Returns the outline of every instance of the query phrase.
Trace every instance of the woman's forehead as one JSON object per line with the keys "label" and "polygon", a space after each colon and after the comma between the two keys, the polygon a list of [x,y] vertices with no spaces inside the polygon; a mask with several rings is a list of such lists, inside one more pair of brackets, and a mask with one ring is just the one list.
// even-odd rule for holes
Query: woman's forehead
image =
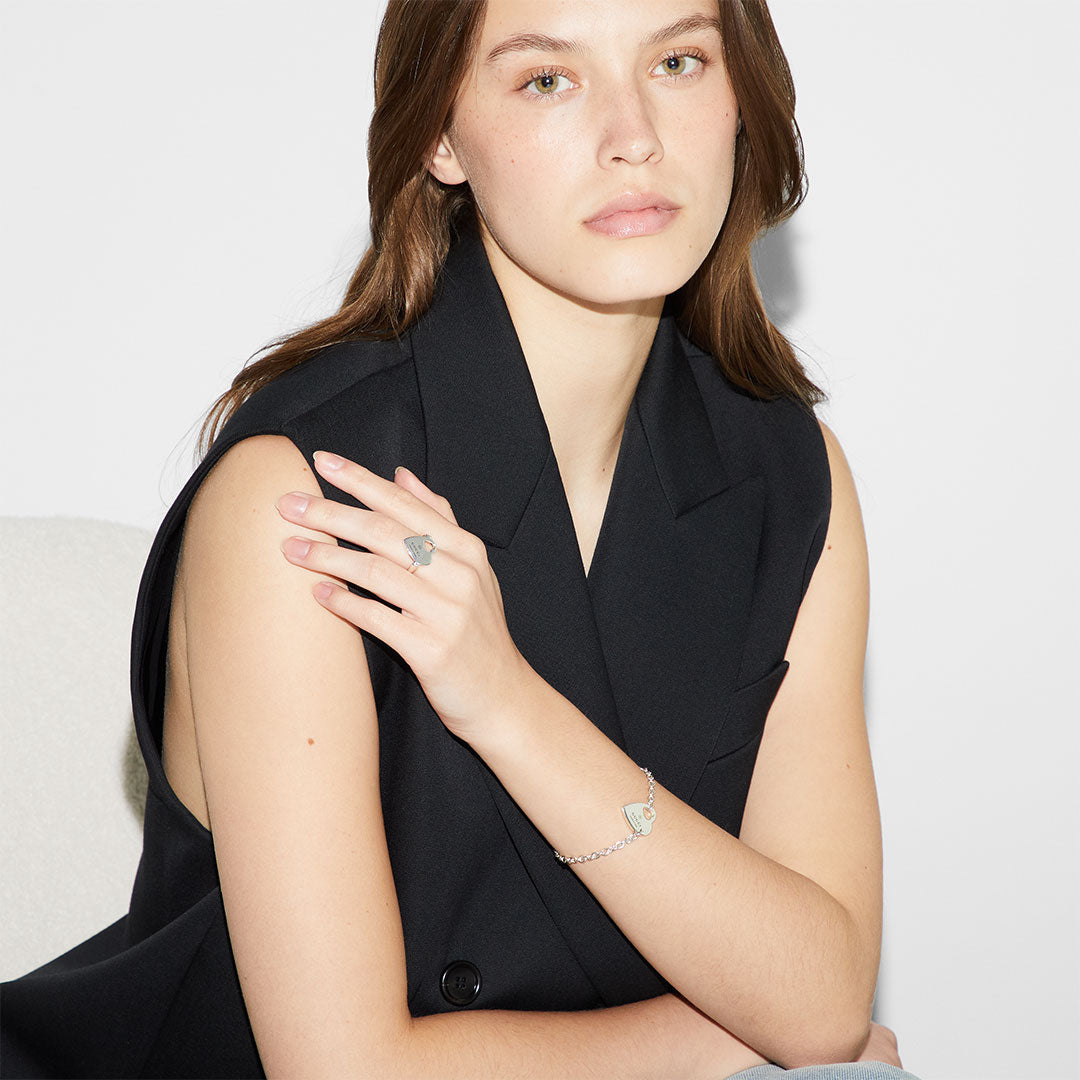
{"label": "woman's forehead", "polygon": [[506,58],[532,51],[565,52],[586,54],[611,44],[648,48],[674,37],[693,34],[720,34],[718,6],[709,0],[547,0],[487,0],[485,17],[480,38],[480,63],[484,66],[497,65]]}

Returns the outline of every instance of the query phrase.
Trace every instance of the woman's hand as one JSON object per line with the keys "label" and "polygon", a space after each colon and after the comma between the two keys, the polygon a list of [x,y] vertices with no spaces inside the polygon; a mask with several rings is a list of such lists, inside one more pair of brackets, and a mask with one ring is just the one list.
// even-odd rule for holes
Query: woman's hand
{"label": "woman's hand", "polygon": [[[300,493],[290,493],[276,502],[282,517],[363,546],[367,552],[293,537],[282,543],[283,554],[294,564],[353,583],[388,602],[357,596],[338,584],[321,581],[311,589],[319,602],[341,617],[385,642],[411,666],[434,709],[449,730],[467,741],[495,723],[533,672],[512,640],[505,619],[501,593],[482,540],[458,526],[448,500],[430,490],[411,471],[400,467],[392,482],[347,459],[318,450],[313,460],[321,476],[371,509],[364,509]],[[413,562],[403,542],[406,537],[430,534],[436,546],[431,563],[408,570]]]}

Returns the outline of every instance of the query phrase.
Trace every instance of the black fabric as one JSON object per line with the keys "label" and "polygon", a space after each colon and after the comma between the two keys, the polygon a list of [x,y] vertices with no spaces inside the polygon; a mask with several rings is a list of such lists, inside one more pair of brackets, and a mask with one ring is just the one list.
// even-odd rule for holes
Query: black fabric
{"label": "black fabric", "polygon": [[[528,662],[674,794],[737,836],[766,714],[788,669],[784,654],[799,606],[823,546],[830,507],[830,479],[824,439],[814,417],[789,400],[758,401],[729,384],[712,357],[686,340],[666,307],[626,420],[605,515],[587,577],[544,418],[509,313],[474,226],[455,238],[429,310],[397,341],[343,343],[329,347],[250,397],[226,425],[161,522],[141,579],[132,634],[132,697],[136,729],[150,778],[142,856],[126,916],[39,970],[0,986],[4,1077],[262,1077],[231,952],[210,834],[178,799],[166,780],[160,759],[165,653],[172,585],[184,518],[199,484],[228,447],[255,434],[285,434],[311,462],[315,449],[332,450],[389,477],[400,462],[449,499],[461,526],[481,536],[500,582],[509,629]],[[632,1002],[670,990],[506,792],[481,757],[442,726],[409,668],[391,648],[363,633],[379,712],[381,797],[406,946],[409,1008],[414,1016],[455,1009],[439,990],[446,965],[466,960],[482,974],[481,991],[468,1008],[579,1009]],[[319,476],[325,497],[359,504]],[[439,810],[453,803],[453,823]]]}

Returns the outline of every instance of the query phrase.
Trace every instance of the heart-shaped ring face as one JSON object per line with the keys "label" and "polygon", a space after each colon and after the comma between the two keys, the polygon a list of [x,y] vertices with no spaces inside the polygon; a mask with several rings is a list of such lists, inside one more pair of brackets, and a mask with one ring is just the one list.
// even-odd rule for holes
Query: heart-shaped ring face
{"label": "heart-shaped ring face", "polygon": [[[429,533],[421,536],[412,536],[405,538],[403,542],[414,565],[429,565],[432,560],[432,552],[437,549]],[[430,549],[425,546],[430,543]]]}

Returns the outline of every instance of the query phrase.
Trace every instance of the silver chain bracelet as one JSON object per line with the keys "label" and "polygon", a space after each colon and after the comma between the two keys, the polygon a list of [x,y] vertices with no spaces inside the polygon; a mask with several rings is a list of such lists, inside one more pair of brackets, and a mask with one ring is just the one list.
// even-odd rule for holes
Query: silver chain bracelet
{"label": "silver chain bracelet", "polygon": [[654,806],[655,790],[654,779],[650,771],[643,766],[638,766],[647,776],[649,783],[649,794],[647,803],[631,803],[622,807],[623,814],[633,831],[627,836],[604,849],[585,855],[574,857],[563,856],[558,851],[554,851],[555,857],[563,864],[587,862],[612,853],[626,846],[640,835],[646,835],[650,833],[656,817]]}

